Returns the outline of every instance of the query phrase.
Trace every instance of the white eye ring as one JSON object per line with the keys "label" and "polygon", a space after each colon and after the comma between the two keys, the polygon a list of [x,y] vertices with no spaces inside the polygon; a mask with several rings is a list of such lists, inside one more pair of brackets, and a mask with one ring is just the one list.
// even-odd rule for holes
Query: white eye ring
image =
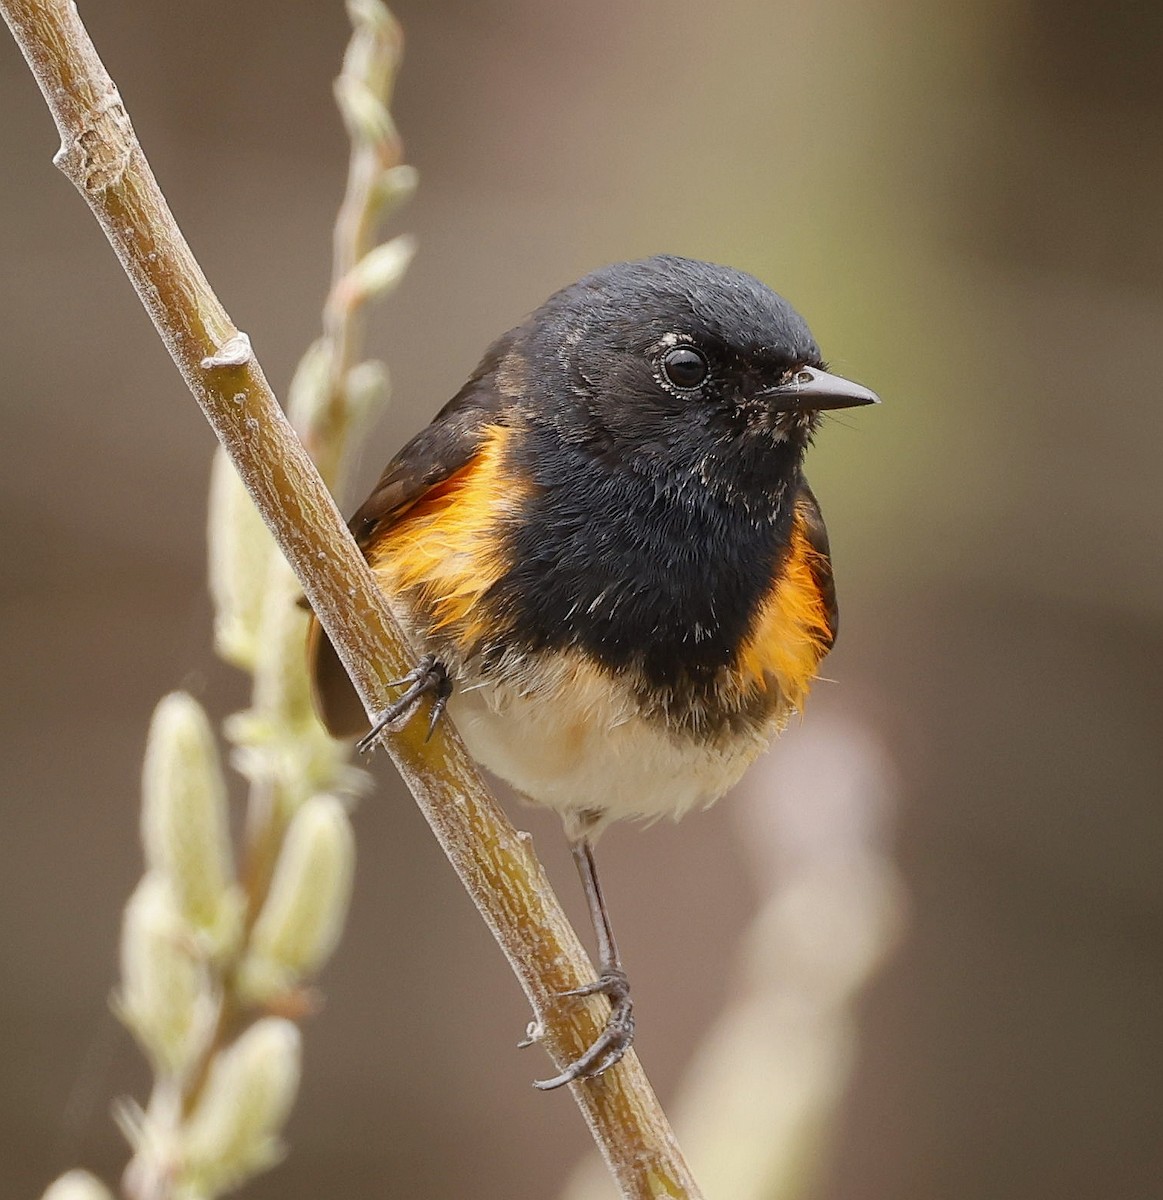
{"label": "white eye ring", "polygon": [[661,356],[660,367],[665,379],[675,388],[684,391],[695,391],[705,382],[709,374],[709,365],[705,355],[701,351],[686,343],[680,343],[669,348]]}

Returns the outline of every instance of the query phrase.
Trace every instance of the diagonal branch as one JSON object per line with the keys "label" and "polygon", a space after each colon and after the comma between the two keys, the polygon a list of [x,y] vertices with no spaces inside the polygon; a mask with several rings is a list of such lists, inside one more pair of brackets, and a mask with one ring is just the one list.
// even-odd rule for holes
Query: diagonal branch
{"label": "diagonal branch", "polygon": [[[0,8],[27,60],[57,125],[62,143],[54,161],[79,190],[104,230],[166,346],[292,567],[349,672],[368,712],[385,708],[389,681],[405,673],[411,656],[401,631],[314,467],[288,424],[242,334],[236,329],[214,294],[179,230],[143,154],[116,88],[106,72],[70,0],[0,0]],[[422,723],[414,723],[389,741],[390,754],[459,877],[506,956],[544,1029],[544,1043],[559,1066],[579,1055],[601,1029],[601,1001],[562,1002],[557,995],[592,978],[592,969],[528,843],[505,818],[451,727],[425,744]],[[695,1197],[700,1194],[635,1054],[598,1079],[572,1084],[572,1093],[625,1197]]]}

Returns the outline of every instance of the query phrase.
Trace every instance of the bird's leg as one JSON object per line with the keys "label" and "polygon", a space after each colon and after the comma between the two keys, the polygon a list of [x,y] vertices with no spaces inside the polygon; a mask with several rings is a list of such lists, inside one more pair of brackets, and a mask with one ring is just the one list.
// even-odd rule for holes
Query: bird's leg
{"label": "bird's leg", "polygon": [[453,690],[453,682],[447,670],[433,653],[424,655],[413,670],[400,679],[391,682],[388,686],[395,687],[406,686],[405,692],[375,720],[371,729],[356,745],[360,753],[369,752],[385,729],[402,716],[410,715],[424,695],[432,695],[433,699],[426,737],[430,738],[446,707]]}
{"label": "bird's leg", "polygon": [[611,1009],[602,1033],[584,1052],[558,1075],[548,1080],[536,1081],[534,1086],[542,1090],[551,1090],[581,1078],[589,1078],[600,1074],[619,1061],[633,1041],[634,1023],[629,983],[623,968],[597,873],[592,844],[588,838],[583,837],[571,842],[571,849],[583,886],[598,947],[599,975],[596,981],[562,993],[567,996],[585,996],[600,993],[610,997]]}

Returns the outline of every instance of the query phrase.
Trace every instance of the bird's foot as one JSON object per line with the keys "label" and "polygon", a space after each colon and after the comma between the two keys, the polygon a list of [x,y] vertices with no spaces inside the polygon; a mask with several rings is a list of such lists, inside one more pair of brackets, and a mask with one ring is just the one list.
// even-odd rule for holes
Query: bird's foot
{"label": "bird's foot", "polygon": [[[624,971],[615,967],[603,971],[596,981],[565,992],[562,996],[586,996],[600,993],[610,997],[611,1009],[603,1030],[591,1045],[576,1059],[565,1067],[558,1075],[546,1080],[535,1081],[534,1086],[541,1090],[552,1090],[582,1078],[592,1078],[601,1074],[619,1061],[632,1044],[635,1027],[629,982]],[[527,1045],[538,1039],[530,1036],[521,1045]]]}
{"label": "bird's foot", "polygon": [[434,654],[425,654],[408,675],[389,683],[391,687],[406,687],[405,692],[376,719],[370,731],[356,744],[359,753],[366,753],[373,749],[378,737],[399,718],[411,716],[422,697],[432,695],[433,699],[426,738],[430,738],[446,708],[453,689],[452,680],[447,670]]}

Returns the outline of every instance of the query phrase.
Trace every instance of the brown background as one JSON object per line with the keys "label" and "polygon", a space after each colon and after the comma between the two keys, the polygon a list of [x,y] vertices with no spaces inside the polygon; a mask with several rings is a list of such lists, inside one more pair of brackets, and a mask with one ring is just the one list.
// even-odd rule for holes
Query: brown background
{"label": "brown background", "polygon": [[[1144,4],[763,2],[400,2],[410,50],[395,109],[422,187],[402,221],[423,247],[406,286],[374,323],[373,344],[391,361],[397,398],[364,455],[359,484],[458,387],[487,341],[557,287],[602,262],[668,250],[747,267],[787,294],[807,316],[834,367],[878,388],[887,403],[824,429],[810,472],[832,530],[846,628],[815,707],[855,713],[890,749],[901,781],[895,854],[910,894],[911,928],[860,1004],[856,1069],[823,1159],[816,1200],[1134,1198],[1157,1195],[1163,1174],[1163,769],[1160,330],[1163,317],[1163,6]],[[112,1176],[124,1153],[107,1115],[108,1097],[146,1084],[135,1050],[108,1014],[120,908],[138,873],[137,780],[147,716],[163,691],[184,684],[222,714],[244,702],[239,679],[210,655],[203,569],[204,494],[212,440],[86,210],[51,165],[53,127],[13,46],[0,37],[0,471],[3,663],[0,720],[0,1191],[35,1196],[58,1170],[82,1162]],[[325,981],[329,1004],[310,1026],[290,1163],[248,1188],[259,1197],[552,1196],[587,1139],[568,1097],[536,1095],[527,1083],[545,1064],[511,1049],[527,1018],[518,991],[411,807],[381,765],[378,792],[359,809],[360,869],[351,926]],[[347,31],[340,3],[125,0],[81,8],[191,245],[280,392],[316,328],[346,147],[328,95]],[[677,828],[614,831],[604,844],[605,871],[639,998],[642,1055],[665,1098],[720,1004],[738,933],[757,903],[730,802]],[[575,888],[552,821],[522,812],[574,912]]]}

